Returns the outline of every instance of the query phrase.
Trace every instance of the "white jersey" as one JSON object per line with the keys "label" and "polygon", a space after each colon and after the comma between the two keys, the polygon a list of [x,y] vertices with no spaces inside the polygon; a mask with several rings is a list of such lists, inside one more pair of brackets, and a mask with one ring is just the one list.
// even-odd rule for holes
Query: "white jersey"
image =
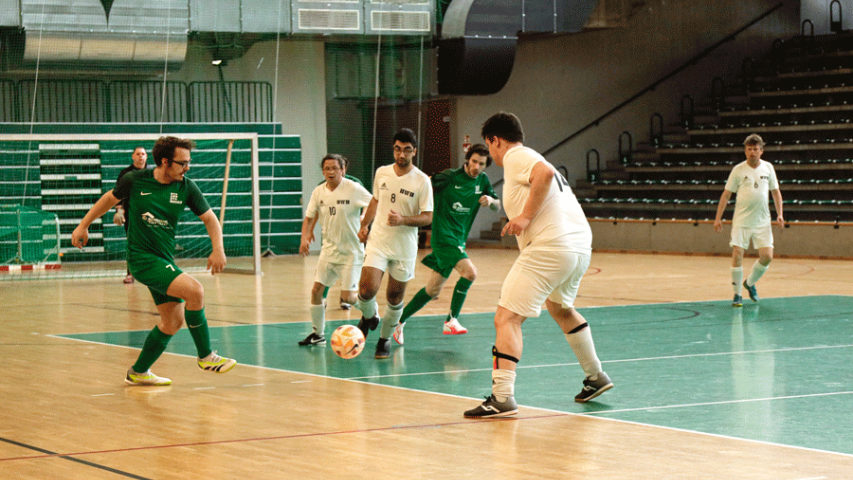
{"label": "white jersey", "polygon": [[361,216],[361,209],[368,206],[372,197],[370,193],[362,186],[356,182],[344,178],[335,190],[329,190],[326,182],[316,187],[313,191],[306,209],[305,217],[312,218],[319,216],[318,220],[322,228],[322,240],[321,255],[327,262],[335,264],[362,263],[364,255],[364,248],[357,235],[360,228]]}
{"label": "white jersey", "polygon": [[733,228],[744,227],[749,228],[764,227],[772,225],[769,209],[769,192],[779,188],[777,178],[772,164],[763,160],[759,160],[759,165],[755,168],[750,167],[746,161],[735,166],[729,176],[726,184],[725,189],[736,194],[735,211],[733,217]]}
{"label": "white jersey", "polygon": [[[592,232],[582,209],[565,178],[557,171],[539,211],[528,226],[517,237],[519,249],[562,251],[591,254]],[[535,165],[540,162],[548,163],[540,154],[530,148],[519,146],[508,150],[503,159],[505,184],[503,188],[504,207],[509,219],[513,219],[521,214],[530,193],[530,177]]]}
{"label": "white jersey", "polygon": [[388,259],[397,260],[409,260],[417,257],[417,239],[418,227],[410,226],[388,226],[388,216],[391,210],[405,216],[411,216],[433,211],[433,194],[430,178],[415,166],[404,176],[397,176],[393,164],[377,168],[373,186],[373,196],[378,202],[376,213],[368,241],[371,249],[376,249]]}

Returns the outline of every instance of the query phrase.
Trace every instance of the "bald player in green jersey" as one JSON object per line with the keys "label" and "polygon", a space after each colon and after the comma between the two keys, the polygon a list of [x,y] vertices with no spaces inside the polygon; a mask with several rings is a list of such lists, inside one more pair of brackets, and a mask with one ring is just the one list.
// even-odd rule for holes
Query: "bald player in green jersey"
{"label": "bald player in green jersey", "polygon": [[406,320],[437,296],[453,270],[459,271],[460,277],[452,295],[450,311],[445,321],[443,331],[444,335],[458,335],[467,333],[467,329],[459,323],[458,318],[469,289],[476,278],[477,270],[465,252],[466,241],[473,222],[481,206],[488,207],[494,211],[500,210],[500,202],[484,170],[492,162],[487,146],[475,143],[466,154],[466,161],[462,168],[444,170],[432,178],[435,203],[435,212],[433,217],[431,242],[432,252],[421,261],[433,271],[427,285],[416,293],[412,300],[408,303],[392,336],[398,344],[404,345],[403,331]]}
{"label": "bald player in green jersey", "polygon": [[72,233],[72,245],[81,249],[88,241],[88,227],[122,200],[130,197],[127,264],[132,276],[149,288],[160,316],[160,321],[148,335],[136,363],[127,372],[125,382],[130,385],[155,386],[171,385],[171,380],[153,374],[149,368],[159,357],[185,321],[198,351],[197,363],[200,369],[220,373],[228,372],[236,364],[235,360],[222,357],[210,349],[210,337],[204,310],[204,288],[195,278],[183,272],[174,262],[175,238],[178,219],[187,206],[201,219],[211,240],[212,250],[206,266],[214,274],[222,272],[226,263],[221,226],[209,205],[194,182],[184,176],[190,168],[190,153],[195,144],[190,140],[167,136],[159,138],[152,151],[156,166],[154,170],[141,170],[124,175],[116,184],[115,188],[105,193],[90,210]]}

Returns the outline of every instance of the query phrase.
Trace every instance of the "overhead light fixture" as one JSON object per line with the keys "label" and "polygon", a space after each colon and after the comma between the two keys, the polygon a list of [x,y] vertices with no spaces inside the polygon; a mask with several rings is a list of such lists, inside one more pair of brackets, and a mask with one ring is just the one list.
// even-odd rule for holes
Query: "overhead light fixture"
{"label": "overhead light fixture", "polygon": [[220,59],[214,59],[212,62],[213,65],[218,66],[222,64],[224,62]]}

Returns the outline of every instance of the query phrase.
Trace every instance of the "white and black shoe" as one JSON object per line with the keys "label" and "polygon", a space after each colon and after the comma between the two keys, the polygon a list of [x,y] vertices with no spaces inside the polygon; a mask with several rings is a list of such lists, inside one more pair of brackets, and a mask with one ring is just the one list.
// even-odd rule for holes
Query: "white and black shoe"
{"label": "white and black shoe", "polygon": [[366,340],[368,336],[369,331],[376,330],[380,322],[380,317],[377,315],[375,315],[369,319],[362,316],[357,326],[362,332]]}
{"label": "white and black shoe", "polygon": [[323,345],[327,343],[325,337],[312,332],[312,333],[308,335],[305,339],[298,342],[299,346]]}
{"label": "white and black shoe", "polygon": [[498,402],[494,395],[489,395],[482,404],[475,408],[464,412],[464,417],[475,419],[501,417],[514,415],[518,413],[518,408],[513,396],[508,396],[505,402]]}
{"label": "white and black shoe", "polygon": [[584,386],[582,390],[575,398],[575,402],[586,402],[595,398],[613,387],[613,383],[607,374],[603,371],[598,374],[598,378],[595,380],[591,380],[588,376],[583,382]]}

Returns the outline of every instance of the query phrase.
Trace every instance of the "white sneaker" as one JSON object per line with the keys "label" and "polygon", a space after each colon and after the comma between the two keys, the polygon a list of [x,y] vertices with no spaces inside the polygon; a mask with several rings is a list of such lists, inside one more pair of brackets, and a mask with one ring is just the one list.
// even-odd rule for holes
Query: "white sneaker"
{"label": "white sneaker", "polygon": [[137,386],[164,386],[171,385],[171,380],[167,378],[159,377],[151,372],[150,370],[143,373],[136,373],[131,367],[127,372],[125,381],[128,385]]}
{"label": "white sneaker", "polygon": [[199,368],[203,370],[219,373],[225,373],[231,370],[236,365],[236,360],[219,356],[216,351],[214,351],[203,359],[199,358],[198,363]]}
{"label": "white sneaker", "polygon": [[400,321],[397,325],[393,333],[393,337],[396,342],[400,345],[404,345],[404,327],[405,323]]}
{"label": "white sneaker", "polygon": [[450,317],[450,319],[444,323],[443,332],[446,335],[459,335],[467,333],[468,329],[462,326],[456,318]]}

